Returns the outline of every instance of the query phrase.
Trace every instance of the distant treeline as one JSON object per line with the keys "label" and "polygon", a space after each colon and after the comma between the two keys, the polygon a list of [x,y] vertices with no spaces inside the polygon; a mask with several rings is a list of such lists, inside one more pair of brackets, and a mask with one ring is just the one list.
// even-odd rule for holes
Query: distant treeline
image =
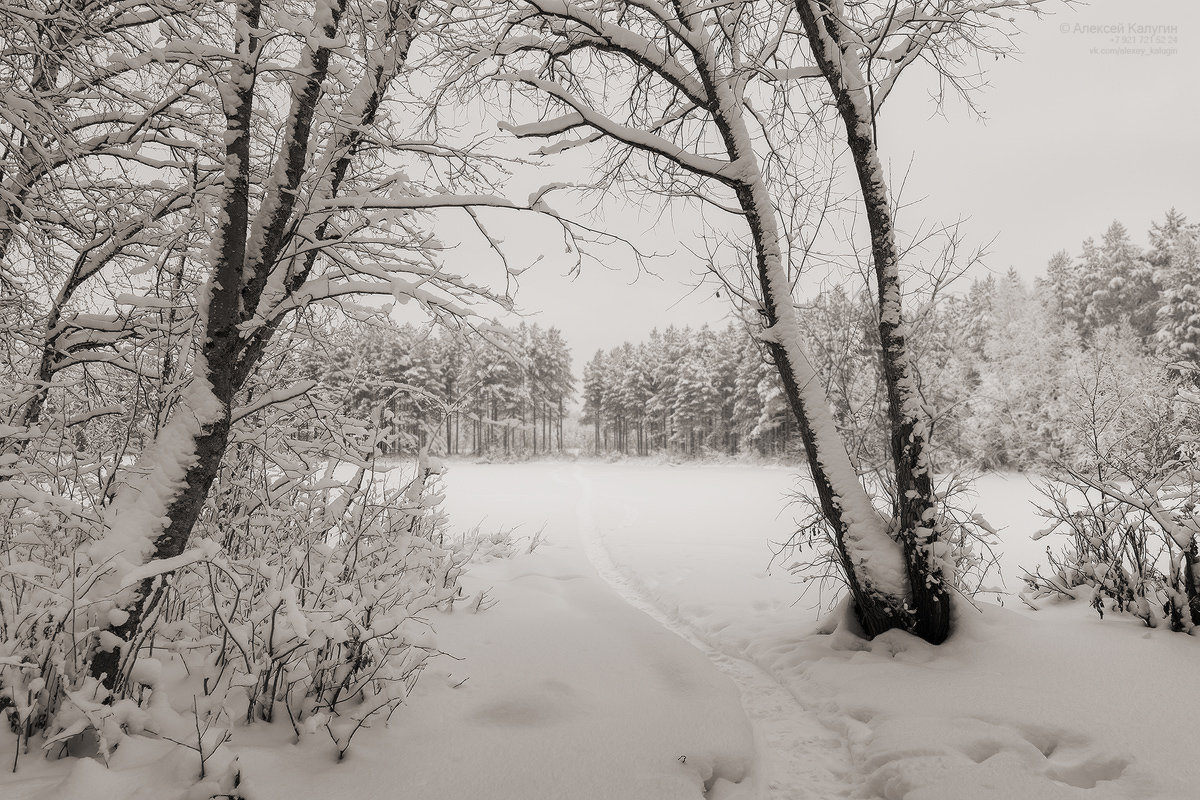
{"label": "distant treeline", "polygon": [[[1096,441],[1097,428],[1151,459],[1186,435],[1195,404],[1175,402],[1194,385],[1200,351],[1200,228],[1173,211],[1149,229],[1149,248],[1136,247],[1123,225],[1114,222],[1099,241],[1088,239],[1077,257],[1062,251],[1051,259],[1045,276],[1029,286],[1014,272],[973,282],[965,293],[944,290],[908,301],[909,330],[939,467],[1030,469],[1065,461],[1111,443]],[[763,348],[742,325],[721,330],[676,328],[653,332],[646,341],[596,353],[585,369],[582,382],[583,420],[592,430],[592,450],[630,454],[789,453],[799,449],[776,374]],[[885,463],[883,383],[879,362],[877,325],[869,297],[838,286],[822,292],[803,308],[810,357],[823,380],[838,424],[863,468]]]}
{"label": "distant treeline", "polygon": [[[1146,454],[1169,446],[1195,405],[1175,402],[1194,385],[1200,350],[1200,228],[1173,211],[1150,228],[1147,248],[1136,246],[1121,223],[1113,223],[1099,240],[1088,239],[1075,257],[1061,251],[1050,260],[1045,276],[1028,285],[1014,272],[909,298],[905,309],[938,468],[1036,469],[1103,446],[1094,433],[1144,440],[1134,448]],[[308,360],[307,374],[341,396],[345,412],[380,421],[387,451],[409,451],[429,443],[437,453],[522,456],[570,449],[585,453],[688,456],[747,453],[802,458],[802,448],[769,354],[747,326],[667,328],[592,357],[581,376],[582,426],[568,422],[575,389],[569,348],[557,329],[524,324],[493,341],[438,329],[355,325],[337,329]],[[803,305],[808,354],[825,384],[835,419],[862,468],[886,463],[883,386],[873,305],[865,294],[834,285]]]}
{"label": "distant treeline", "polygon": [[627,343],[608,352],[597,352],[584,369],[582,384],[583,405],[582,422],[592,428],[594,451],[644,455],[666,452],[693,456],[708,453],[738,453],[750,447],[764,454],[784,454],[793,443],[792,425],[774,368],[765,360],[762,346],[749,337],[743,327],[731,325],[722,330],[668,327],[664,332],[653,331],[648,340],[635,345]]}
{"label": "distant treeline", "polygon": [[563,424],[574,389],[569,350],[558,329],[522,324],[506,334],[501,331],[487,337],[472,333],[408,325],[394,327],[359,323],[338,328],[322,347],[309,349],[304,374],[320,383],[326,391],[341,398],[343,411],[358,418],[373,420],[384,432],[382,447],[385,453],[410,452],[427,445],[435,453],[535,455],[563,449]]}

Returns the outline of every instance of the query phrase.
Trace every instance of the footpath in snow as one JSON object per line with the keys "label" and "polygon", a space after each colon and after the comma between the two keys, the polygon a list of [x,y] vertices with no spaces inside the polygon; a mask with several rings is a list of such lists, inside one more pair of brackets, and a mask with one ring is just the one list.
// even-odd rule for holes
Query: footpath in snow
{"label": "footpath in snow", "polygon": [[243,750],[241,757],[255,800],[293,800],[298,797],[425,798],[440,800],[526,800],[560,798],[642,800],[746,800],[759,796],[753,773],[755,753],[753,734],[733,684],[698,650],[618,597],[590,564],[579,537],[579,484],[554,471],[527,473],[520,466],[489,468],[456,463],[448,477],[450,509],[458,530],[482,519],[484,532],[520,524],[516,536],[529,536],[544,526],[546,540],[531,554],[473,564],[466,583],[468,595],[486,589],[493,606],[477,614],[465,608],[434,617],[439,647],[463,661],[442,660],[425,673],[409,705],[400,710],[391,729],[380,736],[363,735],[344,764],[313,770],[308,748]]}
{"label": "footpath in snow", "polygon": [[[817,594],[795,603],[800,589],[779,569],[769,571],[766,538],[786,539],[792,521],[778,513],[793,481],[786,471],[755,467],[607,465],[583,464],[574,468],[593,510],[591,534],[614,572],[618,590],[652,606],[660,617],[710,651],[750,662],[794,699],[781,713],[799,713],[839,735],[850,763],[830,773],[845,778],[841,786],[822,787],[812,796],[917,800],[1037,800],[1123,798],[1200,798],[1200,764],[1191,752],[1200,737],[1200,704],[1192,692],[1199,649],[1194,637],[1144,629],[1134,620],[1110,616],[1102,621],[1082,602],[1033,613],[1009,596],[1009,608],[958,603],[955,637],[939,648],[894,631],[867,642],[851,633],[845,614],[835,611],[815,624]],[[1008,588],[1016,590],[1019,564],[1036,564],[1039,545],[1031,546],[1027,536],[1039,525],[1028,502],[1034,495],[1024,479],[989,476],[980,483],[979,510],[1007,527],[1001,564]],[[804,770],[838,752],[827,737],[816,737],[802,757],[768,759],[768,785],[796,783]]]}
{"label": "footpath in snow", "polygon": [[[714,643],[700,637],[699,631],[652,602],[644,588],[637,583],[634,571],[621,569],[613,562],[602,537],[603,526],[597,515],[594,480],[578,467],[571,472],[579,491],[577,511],[582,544],[596,570],[629,603],[690,642],[735,683],[754,729],[757,756],[755,773],[760,797],[798,800],[842,797],[849,783],[847,750],[844,741],[805,708],[782,684],[751,661],[728,652],[721,652]],[[565,483],[564,476],[556,478]]]}

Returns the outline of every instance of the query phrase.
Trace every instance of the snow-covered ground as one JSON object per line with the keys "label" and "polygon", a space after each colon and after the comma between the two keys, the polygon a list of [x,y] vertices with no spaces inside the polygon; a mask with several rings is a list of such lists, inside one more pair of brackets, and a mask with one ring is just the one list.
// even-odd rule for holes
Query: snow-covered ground
{"label": "snow-covered ground", "polygon": [[[573,507],[576,524],[549,524],[546,535],[561,548],[580,544],[613,590],[694,644],[737,685],[758,737],[759,757],[751,776],[760,796],[786,798],[1177,798],[1200,797],[1200,769],[1190,751],[1200,732],[1192,676],[1199,651],[1193,638],[1141,628],[1131,619],[1100,619],[1082,603],[1032,612],[1011,596],[1005,606],[958,607],[958,636],[938,649],[901,634],[888,634],[868,643],[850,634],[839,611],[815,623],[823,599],[814,588],[797,602],[801,588],[783,568],[770,569],[770,542],[787,538],[793,521],[785,500],[795,484],[791,470],[754,466],[660,466],[634,463],[613,464],[455,465],[450,478],[452,507],[461,519],[486,511],[492,523],[570,519],[563,506]],[[1020,588],[1020,566],[1036,566],[1047,543],[1029,538],[1042,524],[1030,504],[1038,494],[1021,476],[988,475],[978,481],[978,510],[1003,532],[1001,576],[1011,592]]]}
{"label": "snow-covered ground", "polygon": [[[1200,737],[1200,703],[1193,698],[1198,647],[1192,637],[1142,629],[1134,620],[1099,618],[1081,602],[1033,612],[1016,600],[978,612],[960,603],[955,637],[937,649],[898,633],[868,643],[848,633],[843,612],[817,613],[829,598],[804,588],[771,558],[769,542],[787,539],[793,522],[785,500],[796,479],[780,467],[573,463],[489,465],[454,462],[447,477],[449,510],[460,532],[482,521],[484,532],[520,524],[516,537],[545,533],[534,553],[478,562],[465,582],[468,594],[485,593],[485,611],[473,614],[465,604],[432,618],[444,657],[431,666],[387,729],[362,733],[340,764],[329,741],[314,734],[293,745],[286,725],[240,728],[217,762],[237,756],[248,799],[418,797],[442,800],[635,799],[875,798],[919,800],[1200,797],[1200,768],[1192,750]],[[26,755],[17,774],[0,777],[0,798],[181,798],[196,758],[181,748],[134,737],[116,754],[112,771],[86,759],[69,768]],[[979,509],[1004,532],[1002,568],[1013,591],[1021,564],[1035,565],[1044,546],[1027,536],[1041,524],[1027,504],[1035,493],[1020,476],[986,476],[979,482]],[[0,758],[12,743],[0,736]]]}

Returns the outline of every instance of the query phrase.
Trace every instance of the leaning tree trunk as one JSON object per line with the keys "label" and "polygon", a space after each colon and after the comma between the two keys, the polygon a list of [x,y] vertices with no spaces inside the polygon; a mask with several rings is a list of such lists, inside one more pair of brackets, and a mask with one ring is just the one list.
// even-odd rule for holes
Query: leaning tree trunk
{"label": "leaning tree trunk", "polygon": [[[222,411],[217,418],[201,426],[191,443],[195,457],[195,465],[186,470],[180,485],[166,511],[170,524],[155,538],[151,560],[162,560],[175,557],[184,552],[192,530],[203,508],[228,442],[230,423],[228,404],[223,404]],[[98,649],[91,660],[90,672],[110,691],[120,690],[123,679],[122,663],[144,617],[156,578],[145,578],[134,589],[134,595],[124,606],[124,622],[109,628],[107,633],[117,638],[109,638],[109,646]]]}
{"label": "leaning tree trunk", "polygon": [[871,247],[877,285],[883,368],[887,392],[890,439],[895,479],[896,537],[903,545],[913,600],[912,632],[932,643],[942,643],[950,633],[950,608],[948,577],[933,550],[940,534],[935,523],[936,501],[927,455],[927,426],[922,411],[902,316],[898,251],[892,214],[875,137],[874,114],[869,89],[857,64],[856,44],[843,41],[843,29],[825,0],[797,0],[796,5],[816,62],[833,92],[857,173],[871,235]]}
{"label": "leaning tree trunk", "polygon": [[[888,535],[886,522],[872,505],[836,429],[821,382],[804,351],[802,327],[792,296],[792,287],[784,264],[776,210],[755,155],[754,141],[744,119],[742,101],[730,82],[720,77],[716,52],[696,52],[700,78],[715,106],[711,111],[736,177],[725,180],[736,195],[752,235],[756,273],[763,302],[761,311],[767,328],[761,337],[768,347],[780,375],[790,409],[798,423],[822,511],[833,530],[839,555],[854,602],[856,614],[868,637],[906,624],[908,586],[897,545]],[[696,39],[707,38],[697,19],[685,23]]]}
{"label": "leaning tree trunk", "polygon": [[[893,586],[891,592],[874,585],[864,570],[876,565],[855,564],[855,555],[862,543],[845,512],[848,506],[861,510],[871,507],[841,442],[831,441],[832,419],[825,427],[820,419],[821,399],[804,390],[814,385],[811,366],[798,364],[796,348],[789,347],[787,341],[774,338],[766,342],[781,379],[790,410],[797,422],[822,512],[834,531],[838,554],[854,601],[856,615],[867,636],[871,638],[895,627],[907,627],[902,598]],[[782,264],[772,268],[771,262],[780,260],[765,243],[772,240],[773,217],[758,213],[758,204],[749,195],[743,203],[756,244],[760,288],[764,297],[763,312],[768,329],[800,328],[798,320],[784,319],[797,316],[791,300],[790,285],[780,286],[772,272],[782,272]],[[851,495],[858,495],[855,502],[847,503]]]}
{"label": "leaning tree trunk", "polygon": [[[180,449],[194,456],[165,506],[168,525],[154,538],[152,560],[161,561],[182,554],[202,510],[228,444],[234,395],[245,385],[279,325],[281,316],[259,307],[294,295],[309,277],[317,259],[317,249],[311,249],[275,284],[270,283],[284,258],[290,236],[300,227],[305,243],[324,241],[330,216],[295,218],[311,145],[311,124],[328,70],[331,43],[335,41],[346,0],[328,0],[321,37],[303,49],[294,74],[291,107],[280,137],[282,144],[271,179],[251,227],[249,170],[255,69],[261,0],[250,0],[237,6],[244,38],[238,42],[226,96],[226,159],[222,204],[224,216],[214,235],[212,282],[201,304],[205,325],[195,381],[210,410]],[[325,151],[334,160],[318,181],[316,192],[327,199],[336,196],[391,84],[407,60],[415,32],[415,21],[423,0],[401,0],[388,6],[388,18],[380,26],[356,107],[347,110],[356,123],[330,141]],[[152,581],[142,581],[124,608],[129,616],[108,631],[125,647],[133,640],[144,615]],[[93,658],[91,672],[111,690],[120,682],[120,646],[100,650]],[[176,410],[177,424],[187,430],[186,412],[198,410],[184,407]],[[242,331],[255,320],[262,322],[248,336]],[[169,422],[163,436],[168,436],[173,424]]]}
{"label": "leaning tree trunk", "polygon": [[[161,499],[167,526],[154,537],[150,561],[166,560],[182,554],[200,514],[227,446],[235,385],[233,380],[240,340],[238,329],[249,218],[251,127],[253,112],[253,60],[259,45],[253,30],[258,26],[262,0],[253,0],[238,7],[246,32],[236,48],[241,57],[232,62],[226,106],[226,153],[222,199],[223,220],[214,234],[212,279],[200,301],[204,325],[191,396],[198,401],[179,408],[150,449],[157,458],[156,447],[175,448],[179,463],[191,462],[172,485],[173,496]],[[123,651],[133,642],[145,611],[153,580],[144,580],[134,590],[134,597],[124,605],[124,620],[109,629],[108,646],[97,651],[92,660],[90,673],[112,691],[121,683]],[[125,524],[119,512],[112,527]],[[196,415],[198,425],[191,426],[187,415]],[[196,404],[212,408],[206,414]],[[138,492],[152,489],[139,486]]]}

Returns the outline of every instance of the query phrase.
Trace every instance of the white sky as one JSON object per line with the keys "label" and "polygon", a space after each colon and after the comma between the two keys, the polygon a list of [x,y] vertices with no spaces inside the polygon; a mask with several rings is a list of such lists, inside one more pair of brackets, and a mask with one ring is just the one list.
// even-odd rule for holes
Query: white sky
{"label": "white sky", "polygon": [[[922,222],[948,223],[964,217],[967,244],[978,246],[993,240],[987,265],[1000,273],[1012,266],[1028,278],[1040,273],[1051,254],[1063,248],[1077,253],[1084,238],[1101,235],[1112,219],[1122,220],[1140,244],[1150,223],[1173,206],[1193,220],[1200,220],[1200,168],[1196,76],[1200,75],[1200,3],[1190,0],[1098,0],[1071,9],[1022,21],[1021,56],[986,64],[989,86],[976,99],[988,119],[975,118],[956,102],[939,115],[919,74],[907,74],[884,109],[880,130],[880,147],[895,177],[909,169],[903,201],[921,201],[903,212],[899,224],[908,229]],[[627,234],[653,250],[677,254],[655,264],[660,277],[639,276],[629,256],[614,248],[607,269],[589,263],[575,280],[565,277],[558,244],[547,248],[545,259],[522,274],[517,300],[533,321],[560,328],[573,349],[577,372],[596,350],[644,338],[651,328],[708,322],[720,325],[730,306],[707,291],[689,294],[697,261],[687,253],[689,232],[674,233],[670,220],[641,219]],[[1176,25],[1167,54],[1103,54],[1092,50],[1119,47],[1149,49],[1150,44],[1111,42],[1112,36],[1132,36],[1130,25]],[[1077,25],[1123,26],[1125,34],[1090,34],[1076,29]],[[533,232],[507,231],[510,241]]]}

